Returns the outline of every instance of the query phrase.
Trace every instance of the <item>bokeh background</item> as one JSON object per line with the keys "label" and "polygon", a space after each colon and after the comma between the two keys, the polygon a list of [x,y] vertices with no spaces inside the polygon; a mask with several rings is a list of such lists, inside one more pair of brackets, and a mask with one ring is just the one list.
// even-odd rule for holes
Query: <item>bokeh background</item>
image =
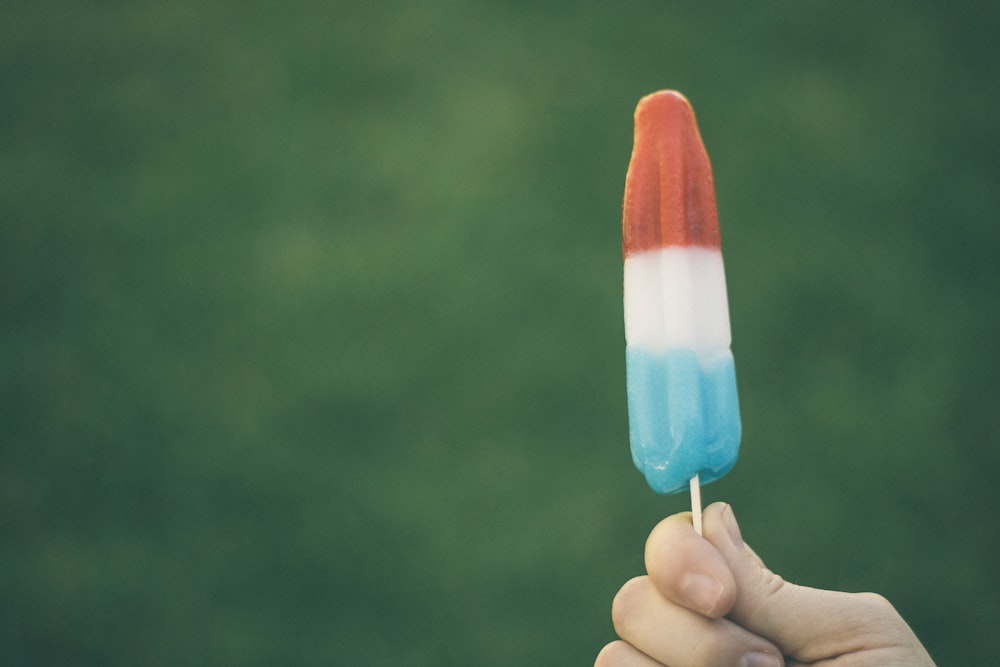
{"label": "bokeh background", "polygon": [[942,665],[992,665],[997,653],[998,453],[1000,129],[1000,11],[995,3],[652,2],[215,2],[160,0],[153,2],[6,2],[0,13],[0,663],[11,665],[582,665],[613,637],[609,604],[619,585],[642,570],[642,542],[660,517],[685,509],[687,498],[650,492],[628,457],[621,306],[620,203],[637,98],[658,88],[679,88],[692,100],[715,168],[744,424],[742,460],[729,477],[705,489],[706,500],[732,502],[749,543],[785,578],[817,586],[882,592],[893,601]]}

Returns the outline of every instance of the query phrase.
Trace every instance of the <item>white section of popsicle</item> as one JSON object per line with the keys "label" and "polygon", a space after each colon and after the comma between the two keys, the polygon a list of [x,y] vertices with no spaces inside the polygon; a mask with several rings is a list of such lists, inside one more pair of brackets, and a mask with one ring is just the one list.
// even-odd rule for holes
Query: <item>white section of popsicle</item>
{"label": "white section of popsicle", "polygon": [[691,348],[704,360],[709,360],[713,352],[730,348],[731,338],[727,294],[722,256],[718,249],[689,246],[669,246],[628,256],[624,263],[624,312],[626,341],[628,345],[645,348],[657,352],[675,348]]}

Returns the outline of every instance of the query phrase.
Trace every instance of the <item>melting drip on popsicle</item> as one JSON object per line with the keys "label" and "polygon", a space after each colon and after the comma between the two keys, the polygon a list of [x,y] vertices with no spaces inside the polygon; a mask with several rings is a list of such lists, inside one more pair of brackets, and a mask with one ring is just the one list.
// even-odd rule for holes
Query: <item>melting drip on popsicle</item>
{"label": "melting drip on popsicle", "polygon": [[634,145],[626,179],[623,213],[624,292],[627,384],[630,439],[633,461],[652,489],[660,493],[675,493],[689,486],[692,480],[708,483],[726,474],[737,460],[741,431],[725,281],[712,170],[690,104],[682,94],[672,91],[659,91],[641,99],[635,111]]}

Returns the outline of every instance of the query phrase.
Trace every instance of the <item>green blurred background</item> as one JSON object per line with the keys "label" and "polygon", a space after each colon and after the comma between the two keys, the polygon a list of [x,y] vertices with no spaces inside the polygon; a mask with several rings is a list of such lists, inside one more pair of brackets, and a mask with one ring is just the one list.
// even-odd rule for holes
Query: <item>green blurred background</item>
{"label": "green blurred background", "polygon": [[897,605],[942,665],[991,665],[996,658],[998,402],[1000,143],[1000,11],[995,3],[652,2],[168,2],[7,2],[0,12],[0,659],[11,665],[585,665],[612,636],[609,608],[617,587],[641,570],[644,537],[661,516],[686,509],[684,496],[659,497],[649,491],[628,457],[621,305],[620,202],[637,98],[661,87],[679,88],[693,101],[716,172],[744,426],[741,463],[705,497],[733,503],[749,542],[785,578],[817,586],[882,592]]}

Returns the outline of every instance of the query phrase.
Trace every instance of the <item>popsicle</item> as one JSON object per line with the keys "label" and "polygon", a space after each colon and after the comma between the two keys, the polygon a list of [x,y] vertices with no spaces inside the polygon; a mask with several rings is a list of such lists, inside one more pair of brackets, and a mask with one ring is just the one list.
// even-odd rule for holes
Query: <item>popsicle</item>
{"label": "popsicle", "polygon": [[728,473],[737,460],[741,431],[726,287],[711,165],[688,100],[676,91],[660,91],[642,98],[635,109],[633,150],[626,178],[623,208],[624,301],[628,413],[632,458],[652,489],[660,493],[676,493],[690,486],[697,519],[700,512],[700,484],[713,481]]}

